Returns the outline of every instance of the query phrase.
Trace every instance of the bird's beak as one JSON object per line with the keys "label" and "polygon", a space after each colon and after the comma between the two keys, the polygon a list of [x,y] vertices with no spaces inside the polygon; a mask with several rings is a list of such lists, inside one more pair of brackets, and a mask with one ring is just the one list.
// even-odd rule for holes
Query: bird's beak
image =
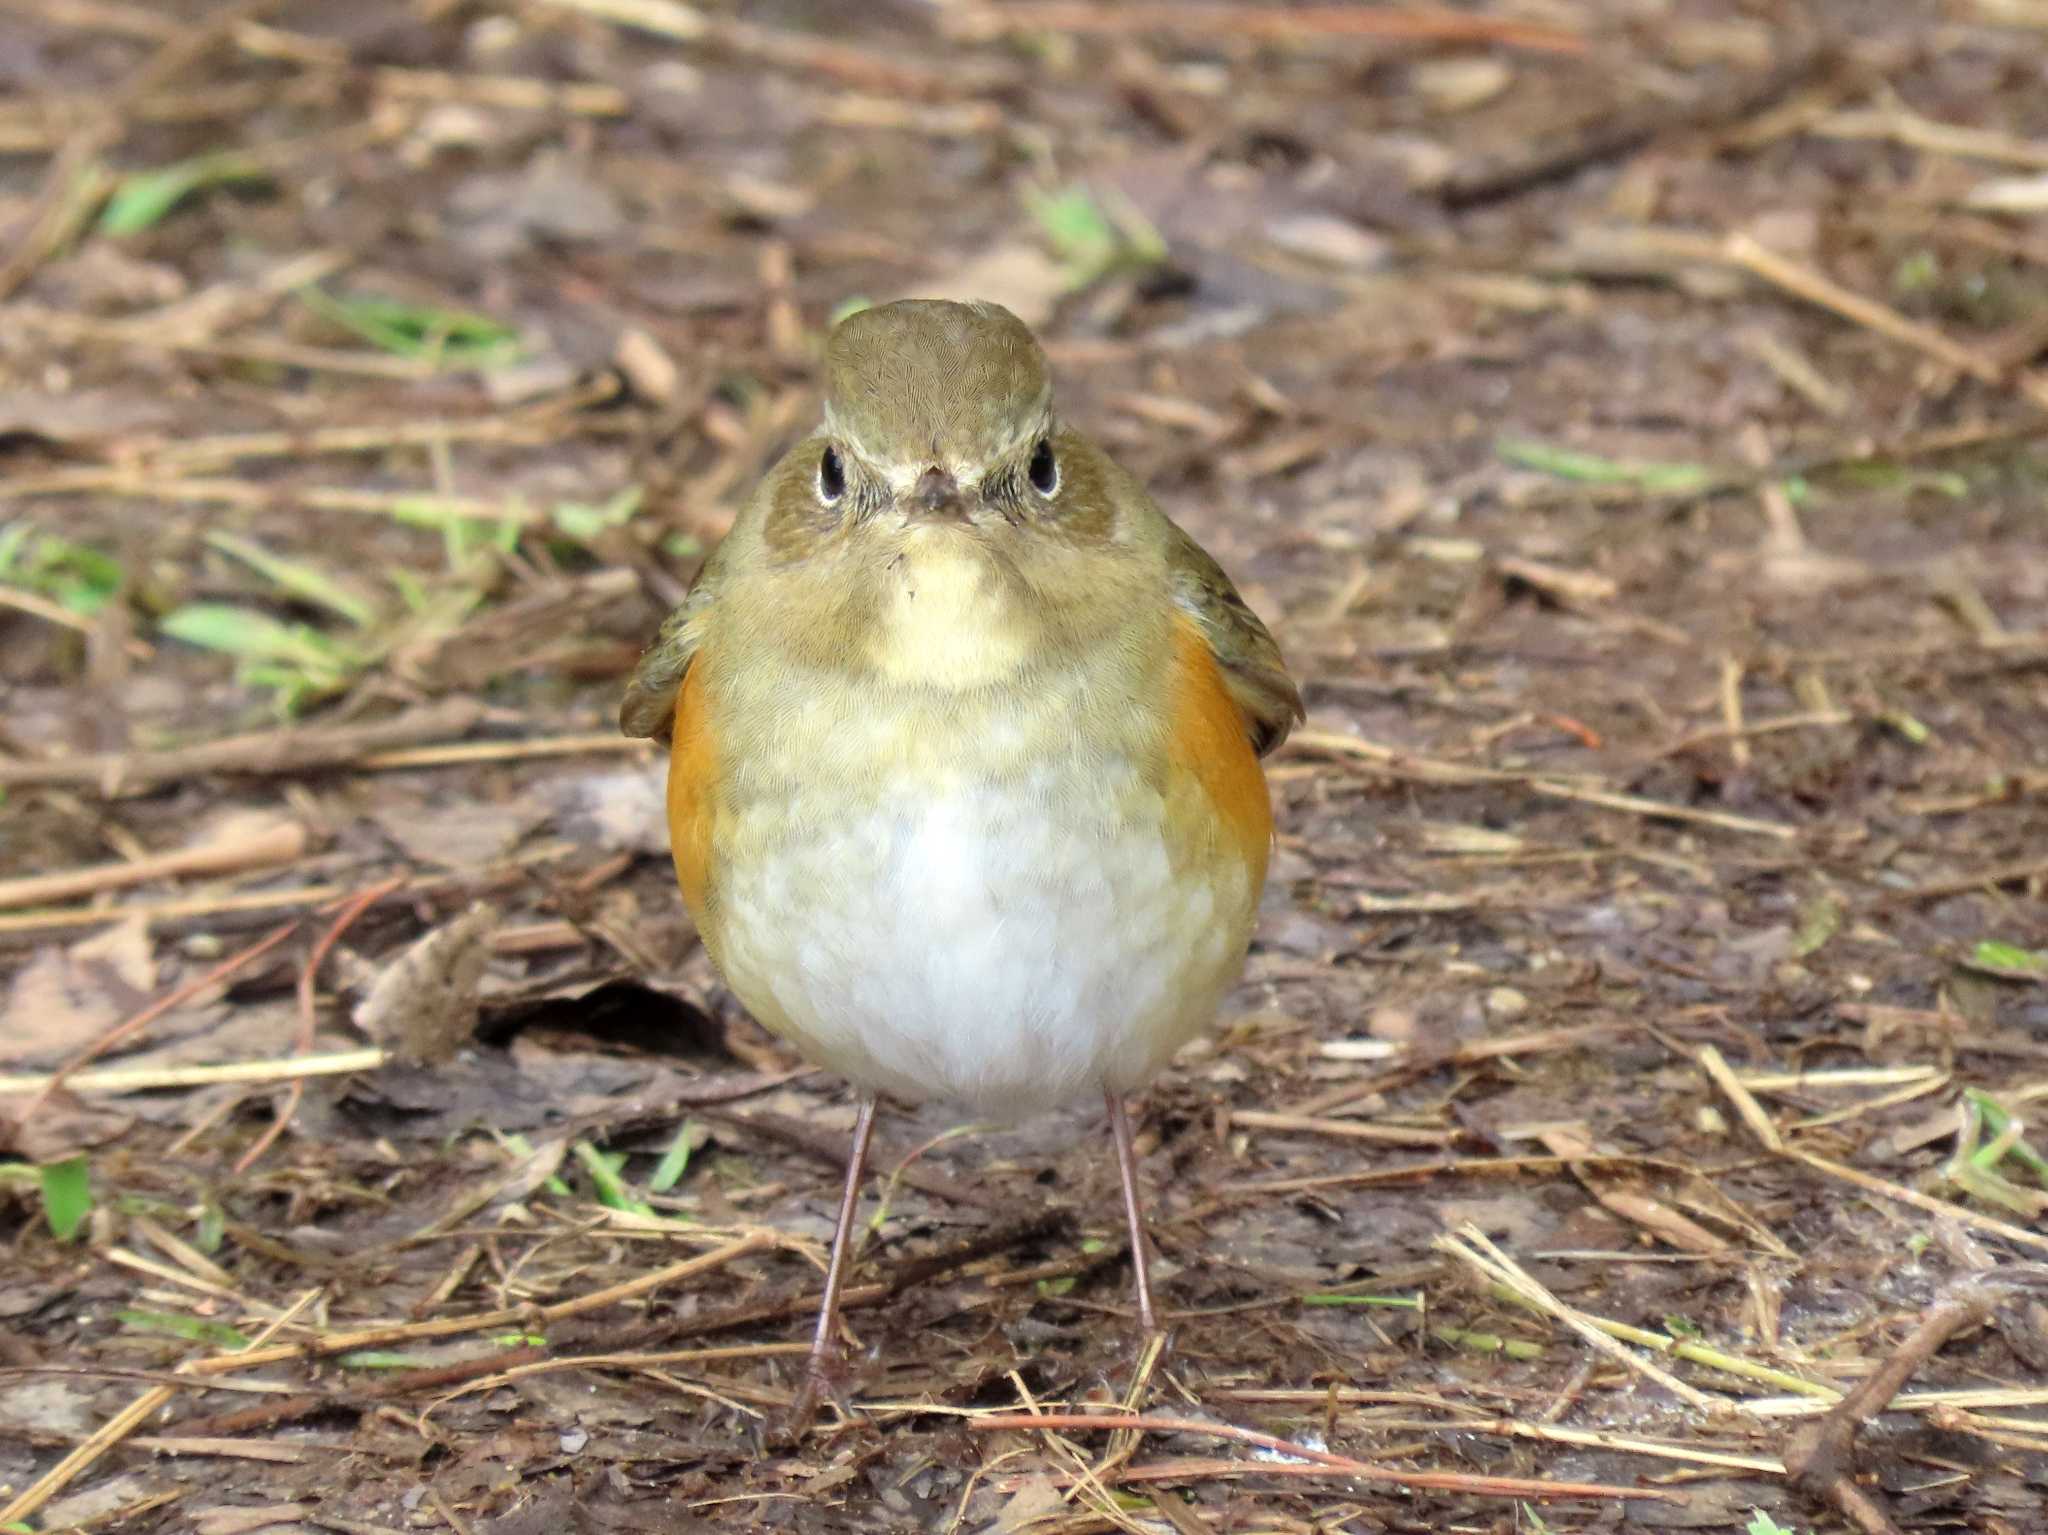
{"label": "bird's beak", "polygon": [[958,484],[950,473],[936,465],[926,469],[903,502],[906,520],[964,520],[967,512],[967,501]]}

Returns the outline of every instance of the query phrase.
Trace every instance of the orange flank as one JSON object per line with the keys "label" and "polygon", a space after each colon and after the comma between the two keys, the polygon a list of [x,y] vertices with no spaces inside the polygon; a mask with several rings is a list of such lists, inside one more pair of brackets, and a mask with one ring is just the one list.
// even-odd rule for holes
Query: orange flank
{"label": "orange flank", "polygon": [[[1209,803],[1181,809],[1181,829],[1197,859],[1210,851],[1236,853],[1251,871],[1253,892],[1263,883],[1272,835],[1271,805],[1267,786],[1244,719],[1202,634],[1191,620],[1176,618],[1173,655],[1174,683],[1171,693],[1172,715],[1168,730],[1169,759],[1176,779],[1190,775]],[[1186,815],[1213,818],[1213,840],[1187,824]],[[1179,796],[1169,793],[1170,807]]]}
{"label": "orange flank", "polygon": [[674,720],[667,794],[667,812],[674,861],[685,904],[701,928],[704,920],[711,865],[717,756],[705,692],[705,657],[701,652],[694,657],[679,691]]}

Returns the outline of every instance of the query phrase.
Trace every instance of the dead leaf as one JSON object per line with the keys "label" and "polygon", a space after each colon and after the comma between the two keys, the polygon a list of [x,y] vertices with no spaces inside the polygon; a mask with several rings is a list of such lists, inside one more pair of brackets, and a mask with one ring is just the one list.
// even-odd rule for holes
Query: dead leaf
{"label": "dead leaf", "polygon": [[[81,1099],[60,1088],[38,1101],[29,1096],[13,1096],[0,1102],[0,1151],[17,1155],[32,1163],[45,1164],[62,1160],[118,1138],[134,1124],[134,1116]],[[25,1119],[12,1117],[27,1114]]]}
{"label": "dead leaf", "polygon": [[112,1476],[83,1490],[54,1499],[42,1508],[36,1520],[38,1528],[55,1531],[78,1525],[97,1524],[115,1512],[160,1490],[157,1471],[145,1468]]}
{"label": "dead leaf", "polygon": [[681,371],[666,350],[645,330],[631,326],[621,333],[613,353],[613,362],[635,394],[655,404],[670,404],[677,396]]}
{"label": "dead leaf", "polygon": [[944,277],[921,285],[901,296],[948,299],[960,302],[982,300],[1001,304],[1036,329],[1051,319],[1058,302],[1070,285],[1068,275],[1060,263],[1036,245],[1020,241],[997,245],[968,260]]}
{"label": "dead leaf", "polygon": [[1025,1478],[991,1524],[984,1527],[984,1535],[1012,1535],[1040,1522],[1049,1515],[1064,1508],[1064,1498],[1051,1477],[1044,1473],[1035,1473]]}
{"label": "dead leaf", "polygon": [[0,390],[0,438],[29,437],[60,444],[104,442],[166,427],[175,418],[161,399],[140,395],[121,394],[109,389],[89,389],[67,394],[51,394],[30,390]]}
{"label": "dead leaf", "polygon": [[558,833],[567,839],[609,851],[661,854],[668,852],[664,765],[650,769],[629,769],[597,774],[579,774],[554,780],[539,789]]}
{"label": "dead leaf", "polygon": [[[1678,1250],[1706,1254],[1727,1253],[1730,1243],[1626,1180],[1604,1175],[1589,1165],[1577,1164],[1571,1169],[1592,1196],[1609,1211],[1647,1230]],[[1537,1137],[1551,1154],[1572,1159],[1600,1156],[1603,1150],[1577,1129],[1553,1126]]]}
{"label": "dead leaf", "polygon": [[438,1217],[422,1231],[427,1232],[445,1231],[466,1220],[488,1206],[522,1202],[558,1173],[568,1151],[568,1139],[558,1136],[538,1145],[507,1168],[459,1192]]}
{"label": "dead leaf", "polygon": [[67,1436],[88,1434],[98,1424],[99,1416],[92,1393],[62,1379],[30,1378],[11,1382],[5,1393],[0,1393],[0,1427],[19,1432],[34,1432]]}
{"label": "dead leaf", "polygon": [[195,1511],[192,1526],[195,1535],[250,1535],[254,1532],[280,1525],[298,1525],[311,1510],[307,1505],[289,1503],[265,1506],[223,1505]]}
{"label": "dead leaf", "polygon": [[1597,572],[1570,568],[1518,557],[1503,557],[1496,560],[1496,566],[1503,575],[1516,579],[1560,601],[1577,604],[1592,604],[1612,600],[1618,593],[1618,584],[1613,578]]}
{"label": "dead leaf", "polygon": [[457,238],[473,255],[486,258],[501,257],[528,248],[534,238],[566,242],[602,242],[621,234],[627,223],[616,196],[601,179],[566,156],[542,154],[517,174],[482,173],[466,178],[454,188],[447,207],[458,225]]}
{"label": "dead leaf", "polygon": [[1391,263],[1392,248],[1388,240],[1348,219],[1321,210],[1287,213],[1270,220],[1262,233],[1274,248],[1330,267],[1363,271],[1379,269]]}
{"label": "dead leaf", "polygon": [[488,804],[386,806],[374,812],[375,823],[411,861],[442,868],[457,869],[495,862],[507,856],[525,835],[546,818],[545,808],[528,802],[513,800]]}
{"label": "dead leaf", "polygon": [[1491,1198],[1441,1200],[1435,1207],[1448,1229],[1469,1221],[1490,1236],[1503,1238],[1510,1247],[1524,1250],[1541,1244],[1555,1228],[1555,1222],[1548,1218],[1539,1201],[1524,1196],[1505,1195]]}
{"label": "dead leaf", "polygon": [[1901,1158],[1940,1140],[1945,1140],[1961,1133],[1965,1117],[1960,1106],[1949,1105],[1908,1123],[1896,1126],[1869,1144],[1863,1155],[1868,1164],[1879,1164]]}
{"label": "dead leaf", "polygon": [[[1685,1503],[1675,1504],[1647,1500],[1625,1502],[1619,1527],[1631,1529],[1697,1529],[1726,1531],[1744,1528],[1759,1510],[1759,1484],[1753,1480],[1688,1483],[1685,1490]],[[1776,1513],[1790,1515],[1784,1507],[1775,1507]]]}
{"label": "dead leaf", "polygon": [[13,977],[0,1018],[0,1062],[11,1066],[52,1067],[135,1011],[155,983],[153,950],[144,922],[126,922],[62,950],[53,948],[40,952]]}
{"label": "dead leaf", "polygon": [[501,918],[497,908],[481,901],[460,917],[419,939],[383,974],[353,1015],[355,1023],[372,1039],[385,1046],[400,1064],[427,1065],[446,1060],[473,1036],[478,1016],[481,983],[490,954],[489,933]]}
{"label": "dead leaf", "polygon": [[86,241],[72,254],[45,264],[37,274],[37,292],[52,308],[88,314],[116,314],[150,306],[169,305],[189,294],[191,285],[183,273],[168,263],[141,259],[122,249],[120,242],[96,239]]}
{"label": "dead leaf", "polygon": [[578,368],[572,360],[555,351],[544,351],[527,361],[488,370],[482,376],[485,392],[493,404],[503,407],[521,404],[562,393],[574,384],[578,376]]}

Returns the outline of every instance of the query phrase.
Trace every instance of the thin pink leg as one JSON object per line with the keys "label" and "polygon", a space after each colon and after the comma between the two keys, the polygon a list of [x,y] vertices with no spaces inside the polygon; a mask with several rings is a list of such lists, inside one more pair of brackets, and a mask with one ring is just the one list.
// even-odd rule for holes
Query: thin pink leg
{"label": "thin pink leg", "polygon": [[1128,1227],[1134,1284],[1141,1327],[1148,1334],[1157,1331],[1157,1319],[1151,1288],[1144,1219],[1138,1195],[1136,1161],[1132,1131],[1122,1099],[1113,1091],[1105,1094],[1121,1178],[1124,1208]]}
{"label": "thin pink leg", "polygon": [[853,1132],[844,1185],[813,1342],[806,1369],[806,1379],[791,1413],[794,1426],[800,1430],[814,1414],[821,1394],[828,1389],[830,1371],[838,1352],[838,1313],[877,1102],[870,1094],[861,1098]]}

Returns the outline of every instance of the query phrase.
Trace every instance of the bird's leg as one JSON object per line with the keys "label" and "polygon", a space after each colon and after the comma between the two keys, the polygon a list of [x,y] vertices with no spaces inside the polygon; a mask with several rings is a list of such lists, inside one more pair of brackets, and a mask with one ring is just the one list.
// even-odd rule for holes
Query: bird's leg
{"label": "bird's leg", "polygon": [[871,1093],[861,1098],[854,1126],[845,1179],[812,1347],[807,1361],[804,1383],[790,1411],[788,1425],[791,1433],[801,1433],[814,1415],[821,1396],[832,1389],[830,1375],[838,1356],[839,1307],[876,1108],[876,1098]]}
{"label": "bird's leg", "polygon": [[1124,1208],[1128,1227],[1134,1285],[1141,1328],[1149,1336],[1157,1331],[1157,1318],[1151,1288],[1144,1219],[1138,1194],[1136,1161],[1132,1131],[1122,1099],[1115,1091],[1108,1091],[1106,1099],[1121,1178]]}

